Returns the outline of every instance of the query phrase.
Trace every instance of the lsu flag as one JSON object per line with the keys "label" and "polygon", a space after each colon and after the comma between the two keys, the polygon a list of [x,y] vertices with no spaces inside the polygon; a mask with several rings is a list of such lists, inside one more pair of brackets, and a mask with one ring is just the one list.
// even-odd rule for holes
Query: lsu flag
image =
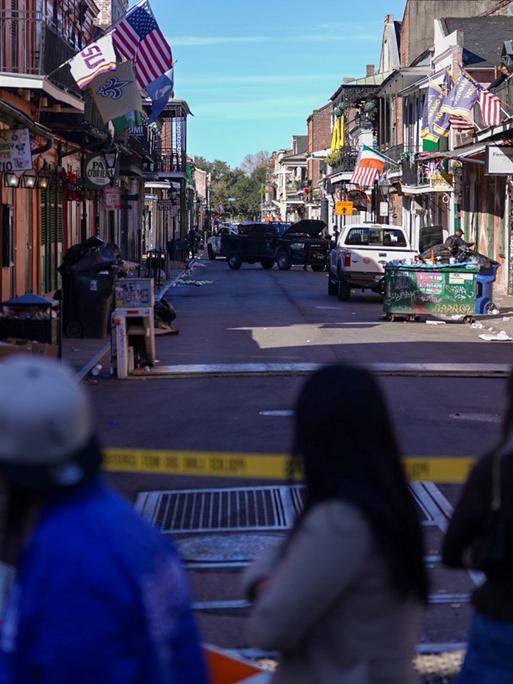
{"label": "lsu flag", "polygon": [[99,75],[116,70],[116,56],[111,35],[107,35],[92,43],[85,48],[72,59],[70,63],[71,74],[81,89],[85,88]]}
{"label": "lsu flag", "polygon": [[364,187],[373,187],[375,182],[383,172],[385,164],[385,157],[375,150],[367,146],[363,146],[358,162],[353,172],[350,183]]}
{"label": "lsu flag", "polygon": [[481,86],[459,65],[460,74],[453,86],[441,108],[442,112],[446,112],[450,115],[468,117],[478,99]]}
{"label": "lsu flag", "polygon": [[115,71],[96,78],[91,86],[92,96],[104,122],[120,117],[130,112],[142,111],[142,103],[140,94],[133,69],[129,62],[118,63]]}
{"label": "lsu flag", "polygon": [[441,136],[447,136],[449,127],[449,114],[443,110],[443,105],[446,101],[452,86],[452,80],[446,71],[442,84],[438,84],[429,80],[428,88],[424,104],[421,137],[432,142],[437,142]]}

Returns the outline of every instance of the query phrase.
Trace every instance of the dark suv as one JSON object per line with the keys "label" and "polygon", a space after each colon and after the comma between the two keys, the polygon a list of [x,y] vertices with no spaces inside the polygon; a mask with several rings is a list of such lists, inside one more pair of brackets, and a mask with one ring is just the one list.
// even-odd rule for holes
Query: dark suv
{"label": "dark suv", "polygon": [[330,240],[321,237],[321,232],[326,228],[326,224],[320,220],[302,220],[290,226],[275,242],[275,259],[280,270],[289,270],[293,264],[311,265],[313,271],[323,271],[327,264],[327,257],[330,246]]}
{"label": "dark suv", "polygon": [[228,266],[232,269],[239,269],[242,263],[248,263],[253,264],[259,261],[264,269],[271,269],[274,264],[275,241],[278,235],[278,229],[273,223],[257,222],[246,222],[238,225],[238,235],[224,235],[221,242],[221,255],[227,258]]}

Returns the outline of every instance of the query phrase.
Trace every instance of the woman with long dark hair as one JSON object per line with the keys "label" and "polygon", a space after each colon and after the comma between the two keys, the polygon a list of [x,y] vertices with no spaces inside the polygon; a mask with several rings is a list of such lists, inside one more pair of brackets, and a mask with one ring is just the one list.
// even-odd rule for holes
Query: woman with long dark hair
{"label": "woman with long dark hair", "polygon": [[306,488],[304,508],[289,538],[279,547],[269,549],[247,570],[244,587],[255,604],[249,623],[249,638],[254,646],[280,651],[280,663],[272,684],[411,684],[416,681],[412,665],[421,609],[427,597],[427,581],[423,561],[423,547],[417,510],[408,488],[397,445],[383,396],[373,377],[366,370],[345,366],[324,367],[307,380],[296,403],[293,463],[302,467]]}
{"label": "woman with long dark hair", "polygon": [[470,626],[466,657],[457,684],[513,684],[513,461],[513,375],[510,375],[507,387],[507,407],[503,418],[502,433],[496,447],[477,462],[464,487],[445,536],[442,553],[443,563],[451,568],[477,570],[484,572],[485,580],[473,593],[472,600],[474,610]]}

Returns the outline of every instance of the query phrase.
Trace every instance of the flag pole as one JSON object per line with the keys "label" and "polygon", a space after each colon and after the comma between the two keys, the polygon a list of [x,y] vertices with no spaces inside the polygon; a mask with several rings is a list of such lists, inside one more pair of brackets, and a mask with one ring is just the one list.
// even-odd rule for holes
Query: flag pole
{"label": "flag pole", "polygon": [[138,2],[125,13],[122,17],[118,19],[115,23],[108,27],[108,29],[104,35],[109,35],[124,19],[138,8],[144,4],[147,4],[149,12],[154,16],[149,4],[149,0],[138,0]]}
{"label": "flag pole", "polygon": [[[138,2],[123,15],[116,23],[109,26],[105,33],[99,37],[103,37],[111,34],[114,29],[129,15],[135,10],[139,7],[144,4],[148,4],[148,9],[154,17],[148,0],[138,0]],[[76,55],[74,55],[52,71],[47,74],[45,74],[45,78],[49,77],[71,62]]]}

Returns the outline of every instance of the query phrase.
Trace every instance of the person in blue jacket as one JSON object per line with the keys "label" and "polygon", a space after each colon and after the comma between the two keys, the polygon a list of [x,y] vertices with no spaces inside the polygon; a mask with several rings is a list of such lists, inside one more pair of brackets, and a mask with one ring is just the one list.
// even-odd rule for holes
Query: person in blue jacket
{"label": "person in blue jacket", "polygon": [[0,478],[6,486],[8,499],[1,559],[15,564],[15,579],[7,596],[0,631],[0,684],[207,684],[208,679],[196,626],[192,614],[188,582],[174,546],[144,521],[106,485],[100,475],[101,453],[94,431],[91,409],[84,391],[67,368],[54,361],[21,356],[0,364]]}

